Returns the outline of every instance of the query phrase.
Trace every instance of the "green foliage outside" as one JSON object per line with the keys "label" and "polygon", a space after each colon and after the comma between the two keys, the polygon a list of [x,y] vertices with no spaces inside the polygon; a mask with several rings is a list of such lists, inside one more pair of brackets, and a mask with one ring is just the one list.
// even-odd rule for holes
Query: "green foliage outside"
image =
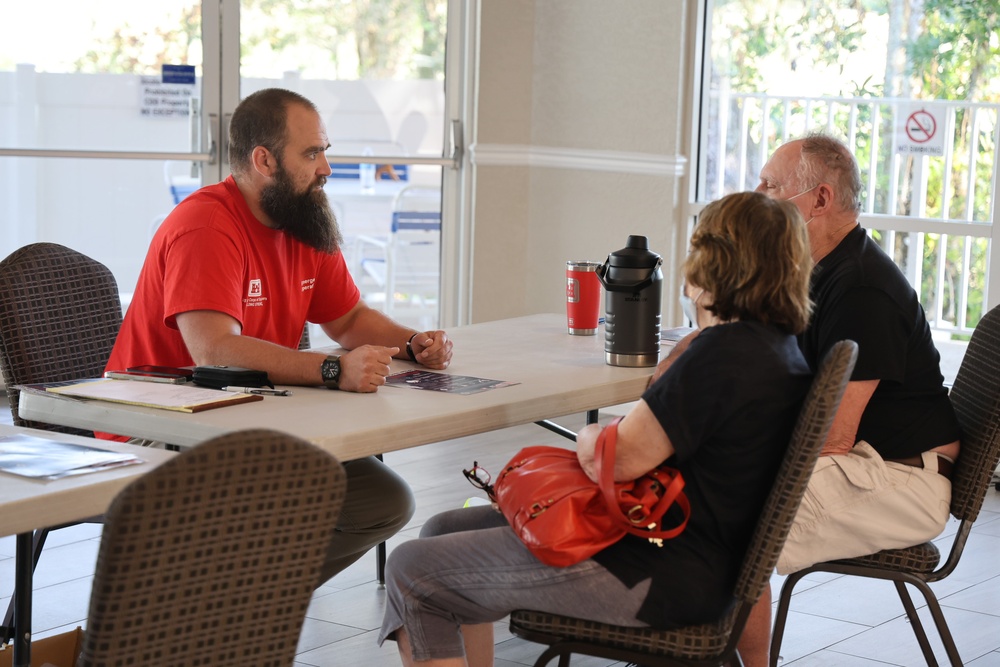
{"label": "green foliage outside", "polygon": [[[707,156],[710,174],[722,173],[726,191],[753,187],[765,156],[786,139],[826,127],[853,143],[865,183],[874,182],[863,198],[866,210],[879,214],[992,223],[992,188],[1000,94],[1000,0],[714,0],[709,118],[729,120],[709,130],[709,145],[717,145],[719,132],[727,133],[723,154]],[[958,322],[963,307],[968,331],[982,315],[988,245],[986,239],[874,230],[873,234],[909,275],[912,254],[921,262],[919,293],[930,316],[941,310],[940,327]],[[893,172],[894,105],[884,98],[907,100],[954,100],[951,134],[945,137],[953,145],[953,157],[904,157]],[[742,174],[729,156],[741,153],[740,140],[745,132],[749,159]],[[711,175],[701,194],[706,198],[722,195]],[[918,170],[925,169],[926,195],[921,198],[914,192],[924,180]],[[945,276],[941,295],[935,288],[939,271]],[[812,103],[803,98],[844,98]]]}
{"label": "green foliage outside", "polygon": [[[242,76],[279,78],[284,71],[298,71],[306,79],[443,79],[447,1],[443,0],[243,0],[240,11],[241,63]],[[75,60],[75,71],[158,75],[164,63],[201,65],[202,48],[201,1],[186,0],[178,6],[164,8],[164,19],[153,29],[134,27],[126,18],[108,34],[95,34],[92,48]]]}

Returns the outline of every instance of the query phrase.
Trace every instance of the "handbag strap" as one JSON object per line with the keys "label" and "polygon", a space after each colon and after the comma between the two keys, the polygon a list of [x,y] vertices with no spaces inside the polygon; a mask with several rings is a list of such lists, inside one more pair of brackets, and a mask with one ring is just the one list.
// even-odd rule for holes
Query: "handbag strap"
{"label": "handbag strap", "polygon": [[[602,430],[595,445],[595,469],[598,479],[598,483],[606,502],[609,512],[627,532],[654,541],[674,538],[684,530],[690,517],[690,502],[683,490],[684,482],[682,475],[676,470],[669,471],[670,480],[665,486],[663,494],[649,512],[651,523],[657,525],[670,506],[676,503],[683,513],[684,518],[677,526],[666,530],[658,530],[645,526],[637,526],[622,512],[616,493],[614,478],[614,467],[617,439],[617,427],[622,418],[618,417]],[[661,468],[662,472],[667,472],[666,468]]]}

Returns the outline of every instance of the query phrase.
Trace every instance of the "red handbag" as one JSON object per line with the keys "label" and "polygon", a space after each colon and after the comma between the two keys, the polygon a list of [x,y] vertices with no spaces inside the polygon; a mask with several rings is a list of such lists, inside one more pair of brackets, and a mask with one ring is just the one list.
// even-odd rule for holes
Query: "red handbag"
{"label": "red handbag", "polygon": [[[579,464],[575,451],[545,445],[524,448],[505,466],[493,487],[494,500],[518,536],[541,562],[552,566],[565,567],[585,560],[629,534],[639,535],[662,547],[662,540],[677,537],[686,527],[690,514],[690,503],[683,492],[684,480],[679,471],[663,465],[630,482],[614,483],[613,472],[619,417],[602,430],[595,447],[595,468],[601,484],[592,482]],[[678,525],[665,530],[661,524],[664,515],[675,502],[685,517]]]}

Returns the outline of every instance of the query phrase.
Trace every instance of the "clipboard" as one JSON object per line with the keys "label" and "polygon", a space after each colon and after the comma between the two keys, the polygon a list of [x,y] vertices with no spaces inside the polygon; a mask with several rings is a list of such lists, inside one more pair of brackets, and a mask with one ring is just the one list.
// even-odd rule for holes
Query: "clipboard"
{"label": "clipboard", "polygon": [[238,404],[264,400],[264,396],[239,393],[231,393],[184,384],[169,384],[111,379],[100,379],[83,381],[65,386],[47,387],[45,391],[67,396],[190,413]]}

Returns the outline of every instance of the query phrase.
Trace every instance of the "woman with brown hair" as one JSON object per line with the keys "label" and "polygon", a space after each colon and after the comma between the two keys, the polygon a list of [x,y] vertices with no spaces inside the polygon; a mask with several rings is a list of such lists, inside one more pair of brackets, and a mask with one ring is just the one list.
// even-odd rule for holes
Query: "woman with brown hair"
{"label": "woman with brown hair", "polygon": [[[807,326],[810,309],[808,287],[812,265],[804,223],[794,206],[756,193],[738,193],[710,204],[701,214],[684,267],[686,309],[700,330],[686,339],[660,365],[648,390],[618,425],[615,481],[629,481],[666,462],[683,474],[692,513],[682,535],[659,546],[629,535],[582,563],[561,568],[544,565],[533,556],[506,523],[503,516],[490,507],[474,507],[438,514],[425,525],[420,538],[400,545],[392,552],[387,565],[387,606],[379,641],[396,638],[405,665],[492,665],[492,624],[516,609],[531,609],[625,626],[666,628],[716,620],[729,607],[735,578],[757,518],[782,457],[811,377],[794,337]],[[578,433],[578,459],[592,478],[594,446],[602,427],[591,424]]]}

